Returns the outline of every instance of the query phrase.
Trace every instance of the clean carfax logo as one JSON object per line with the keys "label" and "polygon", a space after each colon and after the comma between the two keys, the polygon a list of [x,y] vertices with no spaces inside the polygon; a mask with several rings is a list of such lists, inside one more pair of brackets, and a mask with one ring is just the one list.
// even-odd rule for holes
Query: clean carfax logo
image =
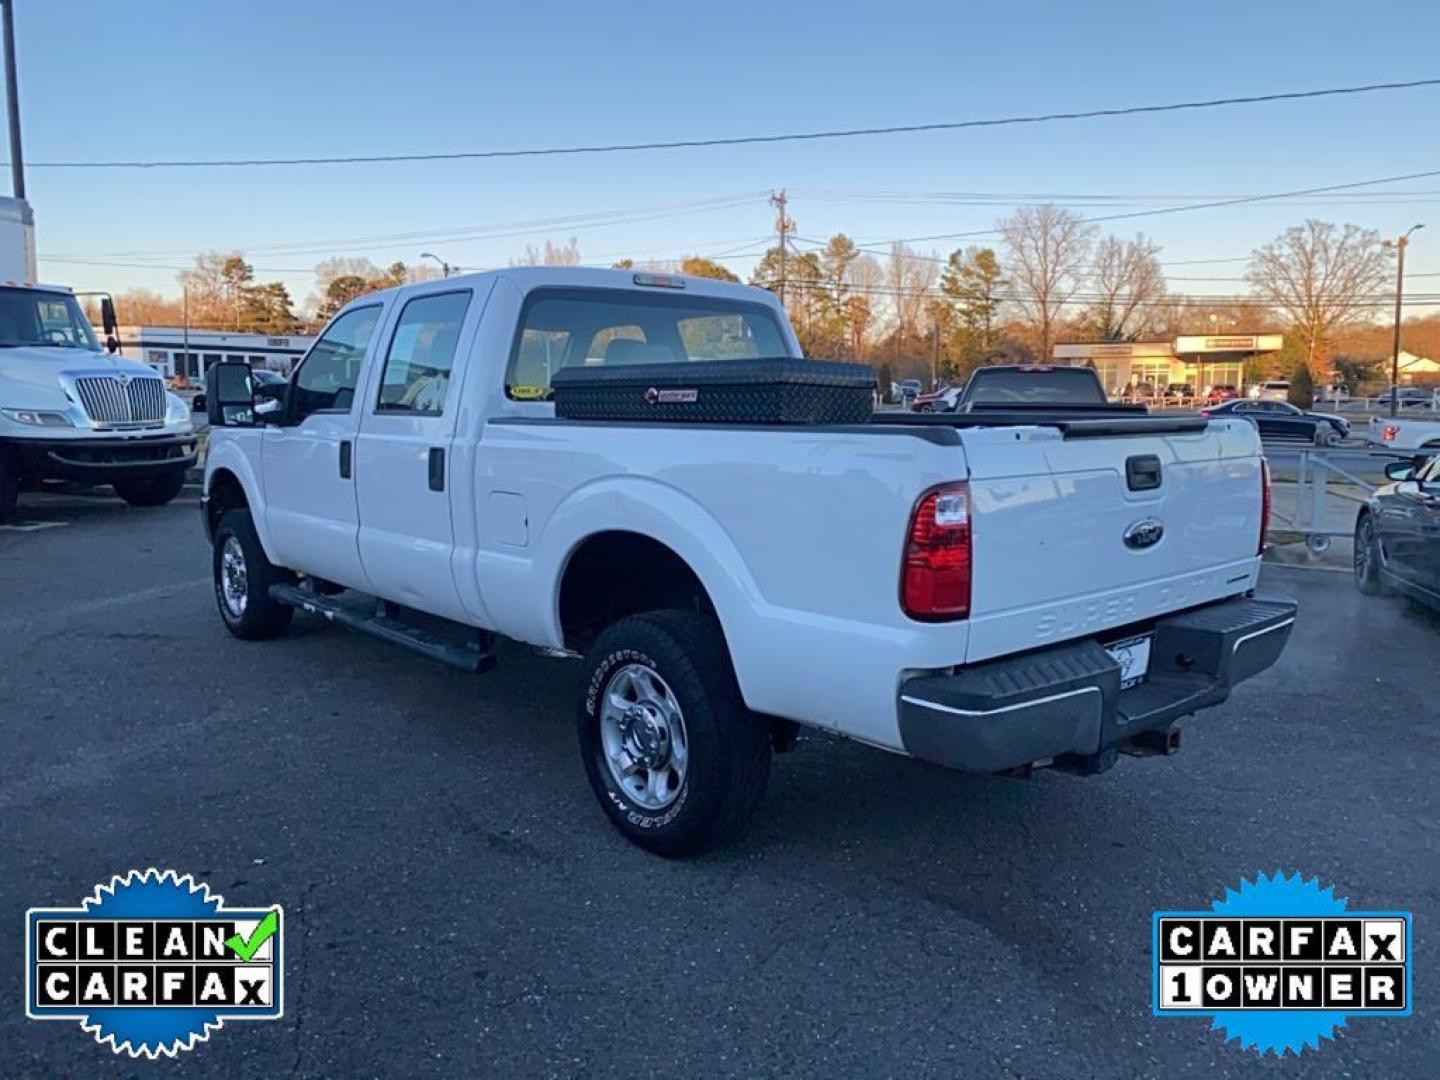
{"label": "clean carfax logo", "polygon": [[1402,1017],[1411,1015],[1411,914],[1397,911],[1351,911],[1329,886],[1278,873],[1243,881],[1205,911],[1157,911],[1152,922],[1152,1005],[1155,1015],[1210,1017],[1212,1026],[1245,1048],[1278,1055],[1316,1047],[1354,1016]]}
{"label": "clean carfax logo", "polygon": [[31,908],[26,915],[26,1014],[33,1019],[72,1019],[115,1052],[152,1058],[190,1049],[229,1019],[276,1020],[283,1014],[283,912],[279,906],[257,909],[226,908],[221,897],[187,875],[153,869],[131,872],[99,887],[76,908]]}

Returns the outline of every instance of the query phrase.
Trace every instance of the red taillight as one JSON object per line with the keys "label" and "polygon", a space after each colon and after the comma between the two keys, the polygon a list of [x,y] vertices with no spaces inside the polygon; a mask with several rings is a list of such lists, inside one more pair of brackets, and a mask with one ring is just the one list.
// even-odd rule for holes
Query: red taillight
{"label": "red taillight", "polygon": [[1381,437],[1383,441],[1389,442],[1394,440],[1397,436],[1399,432],[1398,426],[1394,425],[1387,425],[1383,427]]}
{"label": "red taillight", "polygon": [[902,607],[911,618],[927,621],[941,621],[967,618],[970,610],[972,558],[969,485],[961,481],[932,489],[921,498],[912,514],[904,551],[900,594]]}
{"label": "red taillight", "polygon": [[1262,457],[1261,462],[1262,492],[1260,533],[1257,554],[1263,555],[1267,546],[1266,539],[1270,520],[1271,508],[1271,484],[1268,460]]}

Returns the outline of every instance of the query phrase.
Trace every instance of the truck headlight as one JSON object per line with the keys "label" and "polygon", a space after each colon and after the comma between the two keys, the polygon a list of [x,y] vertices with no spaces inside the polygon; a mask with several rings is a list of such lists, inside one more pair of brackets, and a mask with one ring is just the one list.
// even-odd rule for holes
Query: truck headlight
{"label": "truck headlight", "polygon": [[166,392],[167,406],[166,423],[174,423],[191,419],[191,410],[184,400],[174,393]]}
{"label": "truck headlight", "polygon": [[52,427],[73,427],[71,420],[65,412],[49,410],[7,409],[0,410],[6,418],[18,423],[35,426]]}

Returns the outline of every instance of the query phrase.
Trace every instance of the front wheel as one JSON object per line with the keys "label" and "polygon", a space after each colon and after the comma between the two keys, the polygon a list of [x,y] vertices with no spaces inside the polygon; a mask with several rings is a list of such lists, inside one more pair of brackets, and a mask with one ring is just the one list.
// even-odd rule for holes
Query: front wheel
{"label": "front wheel", "polygon": [[113,481],[114,490],[124,501],[133,506],[154,507],[167,504],[179,495],[185,481],[185,474],[182,470],[155,476],[130,477]]}
{"label": "front wheel", "polygon": [[212,565],[215,592],[220,614],[227,628],[234,636],[246,640],[261,640],[277,636],[285,631],[293,616],[293,608],[275,601],[269,594],[270,585],[291,580],[288,572],[273,565],[266,556],[248,510],[236,509],[225,512],[214,534]]}
{"label": "front wheel", "polygon": [[764,721],[747,709],[740,695],[723,637],[714,619],[689,611],[659,611],[620,619],[602,633],[586,657],[578,713],[579,743],[588,780],[612,824],[632,843],[667,858],[695,855],[734,836],[748,820],[765,790],[771,763],[771,739]]}
{"label": "front wheel", "polygon": [[1361,514],[1357,521],[1354,539],[1354,576],[1358,589],[1365,595],[1385,595],[1388,591],[1381,576],[1381,555],[1379,542],[1371,514],[1366,512]]}
{"label": "front wheel", "polygon": [[1343,441],[1343,437],[1339,431],[1331,425],[1327,424],[1317,431],[1316,441],[1318,445],[1328,448],[1339,446]]}

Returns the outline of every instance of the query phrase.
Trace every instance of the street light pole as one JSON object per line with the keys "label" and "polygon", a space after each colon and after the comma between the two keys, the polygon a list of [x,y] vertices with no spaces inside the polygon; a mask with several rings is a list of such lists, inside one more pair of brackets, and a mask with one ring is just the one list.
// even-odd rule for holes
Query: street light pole
{"label": "street light pole", "polygon": [[438,256],[429,252],[421,252],[420,259],[428,258],[437,262],[441,266],[443,278],[448,278],[451,274],[452,270],[456,269]]}
{"label": "street light pole", "polygon": [[25,199],[25,188],[18,100],[18,83],[15,57],[12,0],[0,0],[0,8],[3,8],[4,60],[8,113],[9,137],[13,192],[14,198]]}
{"label": "street light pole", "polygon": [[1399,362],[1401,339],[1402,303],[1405,253],[1411,234],[1424,226],[1423,222],[1413,226],[1393,242],[1384,240],[1384,246],[1394,246],[1397,251],[1397,278],[1392,350],[1392,377],[1390,391],[1390,417],[1398,416],[1399,398]]}

